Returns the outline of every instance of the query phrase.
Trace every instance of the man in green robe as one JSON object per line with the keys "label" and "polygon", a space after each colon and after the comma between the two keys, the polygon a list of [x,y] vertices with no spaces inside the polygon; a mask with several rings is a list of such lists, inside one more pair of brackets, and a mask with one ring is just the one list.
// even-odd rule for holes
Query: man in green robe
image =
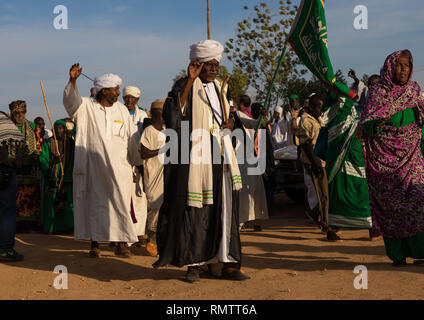
{"label": "man in green robe", "polygon": [[334,93],[330,91],[327,95],[324,105],[322,118],[328,132],[326,158],[326,169],[328,177],[329,195],[329,223],[332,227],[354,229],[368,229],[371,240],[378,238],[378,231],[372,229],[373,225],[370,208],[369,192],[366,177],[362,143],[358,131],[358,127],[360,110],[356,108],[353,101],[349,98],[339,97]]}
{"label": "man in green robe", "polygon": [[74,162],[75,141],[66,134],[66,122],[63,120],[57,120],[54,125],[57,142],[54,139],[44,142],[42,148],[42,153],[40,161],[45,180],[43,215],[43,229],[45,233],[71,233],[74,226],[73,212],[74,208],[73,203],[73,182],[72,177]]}

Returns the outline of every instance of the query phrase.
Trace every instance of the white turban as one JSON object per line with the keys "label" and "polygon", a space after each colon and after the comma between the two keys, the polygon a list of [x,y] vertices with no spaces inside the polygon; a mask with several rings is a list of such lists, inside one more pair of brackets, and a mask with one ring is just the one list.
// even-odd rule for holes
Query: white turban
{"label": "white turban", "polygon": [[123,97],[127,96],[128,95],[132,96],[136,98],[139,98],[141,94],[140,90],[136,87],[132,86],[127,86],[126,88],[125,86],[123,93]]}
{"label": "white turban", "polygon": [[101,89],[106,88],[113,88],[122,84],[122,80],[118,75],[112,74],[105,74],[105,75],[95,78],[94,82],[94,86],[96,93],[97,94]]}
{"label": "white turban", "polygon": [[221,63],[222,57],[222,52],[224,51],[224,47],[218,42],[214,40],[206,40],[190,46],[190,61],[198,60],[202,63],[210,61],[214,59]]}
{"label": "white turban", "polygon": [[278,112],[280,115],[281,116],[283,112],[283,108],[281,106],[277,106],[274,111],[274,112]]}

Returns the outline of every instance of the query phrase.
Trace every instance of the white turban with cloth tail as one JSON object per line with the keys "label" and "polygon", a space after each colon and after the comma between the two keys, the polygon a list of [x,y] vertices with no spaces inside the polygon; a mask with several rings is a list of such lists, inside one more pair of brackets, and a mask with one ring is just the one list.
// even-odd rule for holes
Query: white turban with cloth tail
{"label": "white turban with cloth tail", "polygon": [[280,106],[277,106],[274,111],[275,112],[279,113],[280,116],[282,116],[283,110],[284,109]]}
{"label": "white turban with cloth tail", "polygon": [[123,97],[127,96],[128,95],[132,96],[136,98],[139,98],[141,94],[139,88],[132,86],[127,86],[126,88],[125,86],[123,93]]}
{"label": "white turban with cloth tail", "polygon": [[190,61],[199,60],[200,63],[208,62],[214,59],[221,63],[222,58],[222,54],[225,48],[217,41],[213,40],[206,40],[201,42],[194,44],[190,46]]}
{"label": "white turban with cloth tail", "polygon": [[122,80],[118,75],[112,74],[106,74],[99,77],[95,78],[94,82],[94,86],[96,94],[101,90],[105,88],[113,88],[122,84]]}

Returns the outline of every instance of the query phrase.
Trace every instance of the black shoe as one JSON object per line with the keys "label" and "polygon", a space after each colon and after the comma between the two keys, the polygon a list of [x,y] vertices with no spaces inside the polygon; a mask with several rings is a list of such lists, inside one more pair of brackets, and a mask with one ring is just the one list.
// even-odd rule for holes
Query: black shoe
{"label": "black shoe", "polygon": [[342,240],[336,233],[335,231],[327,231],[327,240],[330,241],[337,242],[341,242]]}
{"label": "black shoe", "polygon": [[110,242],[109,244],[109,248],[116,248],[117,247],[117,243],[115,242]]}
{"label": "black shoe", "polygon": [[259,225],[254,225],[253,229],[255,230],[253,231],[260,232],[263,230],[261,226]]}
{"label": "black shoe", "polygon": [[131,258],[131,253],[129,249],[125,246],[117,245],[114,252],[116,256],[123,258],[127,258],[125,259]]}
{"label": "black shoe", "polygon": [[93,248],[92,247],[89,253],[89,257],[92,258],[99,258],[100,256],[100,249],[96,247]]}
{"label": "black shoe", "polygon": [[398,261],[394,261],[393,264],[394,267],[400,267],[407,266],[407,264],[406,259],[405,259]]}
{"label": "black shoe", "polygon": [[198,271],[194,268],[189,268],[186,274],[185,279],[187,282],[191,283],[198,282],[200,281],[200,277]]}
{"label": "black shoe", "polygon": [[12,250],[5,253],[1,253],[0,256],[0,261],[13,261],[11,262],[18,261],[22,261],[24,258],[24,256],[18,253],[13,249]]}
{"label": "black shoe", "polygon": [[224,270],[223,273],[222,277],[225,279],[229,280],[242,281],[250,279],[250,277],[242,273],[240,270],[236,269],[235,270],[229,273]]}
{"label": "black shoe", "polygon": [[424,260],[420,259],[416,259],[418,260],[414,260],[413,263],[415,265],[423,265],[424,264]]}

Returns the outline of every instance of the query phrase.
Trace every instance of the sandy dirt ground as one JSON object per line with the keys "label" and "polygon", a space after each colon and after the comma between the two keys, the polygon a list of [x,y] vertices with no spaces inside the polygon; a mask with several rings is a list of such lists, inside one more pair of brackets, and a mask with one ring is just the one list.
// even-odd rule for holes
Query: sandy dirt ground
{"label": "sandy dirt ground", "polygon": [[[89,259],[87,252],[90,243],[83,241],[76,241],[70,236],[51,236],[35,233],[17,234],[16,250],[25,255],[25,260],[19,263],[0,263],[0,299],[26,300],[31,299],[134,299],[149,300],[166,299],[173,300],[188,299],[275,300],[298,299],[424,299],[424,266],[411,265],[395,269],[385,254],[383,240],[369,242],[367,230],[341,230],[342,243],[333,243],[325,240],[325,235],[308,223],[303,206],[294,204],[281,195],[277,200],[278,214],[265,222],[263,232],[254,232],[251,228],[241,234],[243,249],[243,271],[252,278],[244,283],[204,277],[199,283],[190,284],[183,281],[185,270],[177,268],[164,268],[156,270],[151,267],[156,258],[143,255],[143,248],[138,249],[137,254],[128,259],[117,258],[107,244],[102,244],[102,255],[100,259]],[[368,272],[368,290],[357,290],[354,286],[354,268],[358,265],[366,265]],[[67,266],[68,273],[68,290],[57,290],[54,286],[54,280],[58,275],[52,271],[59,265]]]}

